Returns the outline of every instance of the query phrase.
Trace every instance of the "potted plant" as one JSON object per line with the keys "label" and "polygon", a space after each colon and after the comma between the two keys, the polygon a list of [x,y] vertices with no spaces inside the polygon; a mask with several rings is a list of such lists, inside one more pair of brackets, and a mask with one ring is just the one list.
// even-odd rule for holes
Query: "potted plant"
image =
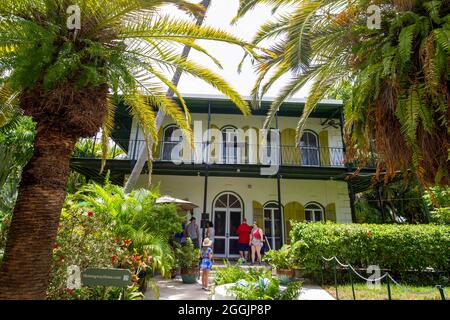
{"label": "potted plant", "polygon": [[175,250],[176,262],[177,267],[180,268],[180,272],[183,283],[190,284],[195,283],[199,274],[199,268],[200,250],[195,248],[192,241],[188,238],[185,244],[181,244],[177,245]]}
{"label": "potted plant", "polygon": [[276,270],[276,273],[280,281],[280,283],[284,285],[294,280],[295,278],[296,259],[295,258],[294,250],[292,250],[290,245],[284,245],[281,249],[277,250],[270,250],[265,254],[264,259],[272,268]]}

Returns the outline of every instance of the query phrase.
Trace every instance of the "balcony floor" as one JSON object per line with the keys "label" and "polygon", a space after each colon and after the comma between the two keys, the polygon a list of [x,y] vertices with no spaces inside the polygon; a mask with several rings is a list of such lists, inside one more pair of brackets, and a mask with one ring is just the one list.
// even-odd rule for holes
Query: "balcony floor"
{"label": "balcony floor", "polygon": [[[130,174],[136,161],[130,160],[107,160],[105,166],[103,173],[100,174],[101,163],[101,159],[71,158],[71,167],[72,169],[85,175],[98,182],[103,182],[108,171],[110,171],[110,181],[116,184],[123,185],[125,175]],[[334,180],[341,181],[345,181],[350,174],[345,167],[321,167],[299,166],[280,166],[279,173],[282,179]],[[276,174],[271,176],[261,175],[261,165],[217,164],[209,165],[208,171],[210,176],[240,177],[265,178],[276,178]],[[160,162],[156,161],[153,165],[153,175],[160,175],[199,176],[204,176],[205,172],[205,164],[184,164],[176,165],[171,162]],[[370,186],[371,177],[375,174],[375,169],[363,169],[358,176],[353,177],[353,184],[356,192],[362,192]],[[147,173],[147,166],[144,166],[143,174]]]}

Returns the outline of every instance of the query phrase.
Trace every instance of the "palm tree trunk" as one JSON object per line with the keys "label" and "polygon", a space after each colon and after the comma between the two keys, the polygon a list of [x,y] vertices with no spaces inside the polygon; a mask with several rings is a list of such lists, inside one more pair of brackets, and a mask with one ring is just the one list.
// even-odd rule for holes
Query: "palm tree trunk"
{"label": "palm tree trunk", "polygon": [[[124,188],[125,193],[130,193],[135,186],[148,159],[147,147],[144,145],[133,168],[131,173]],[[196,25],[200,26],[203,24],[206,14],[212,0],[204,0],[200,3],[205,7],[205,14],[197,17]],[[159,110],[156,117],[156,131],[158,131],[162,125],[164,118],[164,114],[162,110]],[[174,75],[172,79],[172,83],[177,87],[182,74],[182,69],[177,68]],[[181,56],[184,58],[188,58],[191,48],[191,47],[186,45],[183,49]],[[168,98],[172,98],[174,94],[173,90],[169,88],[166,95]],[[149,135],[148,139],[150,143],[149,147],[152,149],[153,145],[152,137]],[[147,174],[151,175],[151,171]]]}
{"label": "palm tree trunk", "polygon": [[55,242],[61,210],[64,203],[66,192],[66,185],[69,172],[69,161],[78,137],[65,133],[59,129],[48,128],[48,125],[38,126],[35,142],[34,155],[24,169],[10,229],[4,258],[0,272],[0,299],[45,299],[52,261],[52,247]]}

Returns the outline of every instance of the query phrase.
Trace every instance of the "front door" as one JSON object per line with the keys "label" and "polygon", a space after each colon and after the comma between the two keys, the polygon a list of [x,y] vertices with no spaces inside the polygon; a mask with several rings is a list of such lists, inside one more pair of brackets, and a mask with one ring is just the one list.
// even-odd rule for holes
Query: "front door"
{"label": "front door", "polygon": [[272,202],[267,204],[264,208],[264,226],[265,234],[270,245],[272,249],[280,249],[282,245],[283,241],[282,218],[280,213],[278,203]]}
{"label": "front door", "polygon": [[218,197],[214,203],[213,210],[213,221],[215,229],[214,250],[214,255],[221,257],[236,257],[239,255],[238,248],[238,237],[236,233],[236,229],[240,225],[242,218],[242,204],[239,198],[235,195],[231,193],[224,193]]}

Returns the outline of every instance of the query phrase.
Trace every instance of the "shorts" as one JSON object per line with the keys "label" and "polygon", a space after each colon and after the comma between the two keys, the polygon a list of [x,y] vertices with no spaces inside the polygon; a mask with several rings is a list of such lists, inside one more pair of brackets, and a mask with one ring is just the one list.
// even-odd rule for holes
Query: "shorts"
{"label": "shorts", "polygon": [[239,243],[239,251],[244,251],[242,252],[249,251],[250,251],[250,246],[248,244],[244,243]]}
{"label": "shorts", "polygon": [[254,238],[253,238],[251,242],[251,244],[252,246],[261,247],[263,246],[263,244],[262,240],[261,240]]}

